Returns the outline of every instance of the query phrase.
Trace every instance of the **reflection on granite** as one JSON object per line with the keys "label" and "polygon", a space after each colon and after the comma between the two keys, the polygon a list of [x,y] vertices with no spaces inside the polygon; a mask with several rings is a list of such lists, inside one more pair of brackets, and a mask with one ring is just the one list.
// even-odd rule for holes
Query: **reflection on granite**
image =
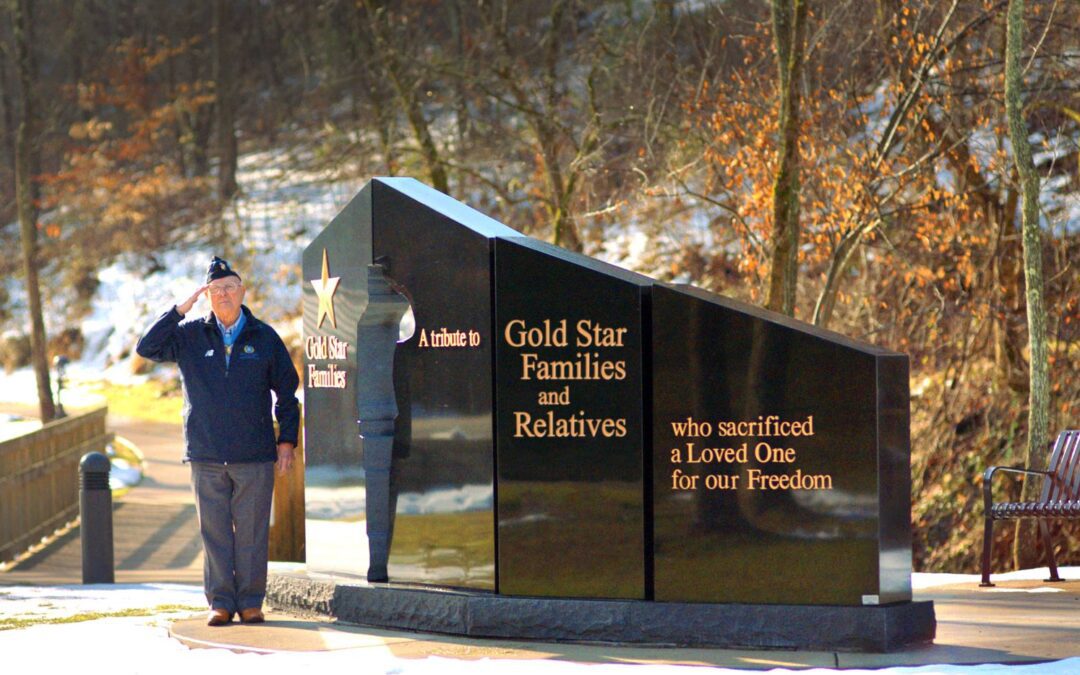
{"label": "reflection on granite", "polygon": [[[413,181],[373,181],[366,189],[377,217],[372,226],[373,256],[384,263],[396,289],[408,299],[412,313],[412,330],[402,329],[394,357],[394,386],[398,410],[394,434],[392,481],[398,498],[389,557],[388,575],[394,581],[429,583],[495,590],[495,500],[472,498],[478,490],[494,495],[494,452],[492,432],[492,289],[489,235],[517,233],[463,206]],[[412,509],[404,496],[414,494],[441,504],[439,512]],[[476,335],[476,344],[440,343],[439,336],[459,333]],[[446,498],[455,492],[462,500]],[[404,182],[417,188],[411,193]]]}
{"label": "reflection on granite", "polygon": [[906,460],[892,464],[878,462],[893,423],[903,426],[898,438],[906,434],[906,419],[888,416],[879,402],[890,397],[906,401],[906,369],[892,369],[893,362],[905,362],[907,357],[696,289],[655,285],[652,291],[653,397],[653,520],[656,600],[860,605],[910,600],[909,577],[887,561],[908,532],[908,500],[883,498],[881,485],[909,486]]}
{"label": "reflection on granite", "polygon": [[401,331],[401,320],[410,308],[407,299],[395,289],[384,264],[368,265],[368,305],[361,317],[357,331],[356,359],[358,372],[364,373],[357,387],[357,412],[360,435],[363,443],[363,466],[366,476],[366,510],[369,551],[368,581],[388,581],[388,557],[393,534],[397,487],[394,483],[392,466],[395,426],[398,415],[393,377],[394,354]]}
{"label": "reflection on granite", "polygon": [[499,240],[495,243],[497,345],[496,358],[499,549],[499,590],[501,594],[597,598],[646,598],[643,377],[641,320],[649,279],[535,240]]}

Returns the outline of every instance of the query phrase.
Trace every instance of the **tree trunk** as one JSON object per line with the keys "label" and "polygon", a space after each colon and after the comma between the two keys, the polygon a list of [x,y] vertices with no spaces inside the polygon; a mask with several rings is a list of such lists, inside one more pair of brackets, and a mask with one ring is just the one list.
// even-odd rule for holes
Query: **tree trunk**
{"label": "tree trunk", "polygon": [[391,78],[399,97],[406,109],[406,114],[428,171],[429,178],[434,188],[446,194],[450,193],[447,174],[437,146],[431,133],[429,124],[423,112],[420,101],[415,90],[407,87],[395,73]]}
{"label": "tree trunk", "polygon": [[392,176],[397,174],[398,163],[394,146],[395,128],[395,107],[393,103],[393,94],[386,87],[383,76],[370,64],[381,64],[379,47],[374,44],[374,40],[367,39],[367,35],[376,29],[367,16],[368,9],[365,4],[358,2],[353,5],[356,35],[355,41],[359,43],[361,57],[354,68],[354,74],[358,87],[363,87],[368,100],[372,107],[375,119],[375,124],[379,138],[379,148],[385,170],[383,175]]}
{"label": "tree trunk", "polygon": [[32,181],[38,135],[37,113],[33,93],[33,85],[36,74],[31,46],[33,42],[31,0],[17,0],[14,4],[14,36],[18,76],[22,90],[22,119],[18,128],[15,151],[16,197],[31,326],[31,357],[37,385],[40,416],[43,423],[55,418],[56,412],[52,394],[47,354],[47,347],[38,275],[37,224],[37,191]]}
{"label": "tree trunk", "polygon": [[[1043,280],[1038,201],[1039,193],[1039,179],[1034,167],[1026,123],[1023,116],[1021,55],[1023,50],[1023,0],[1010,0],[1008,7],[1005,68],[1005,104],[1014,161],[1022,187],[1022,239],[1030,352],[1028,441],[1026,451],[1026,465],[1034,470],[1043,468],[1047,451],[1049,398],[1049,381],[1046,336],[1046,321],[1043,293]],[[1035,543],[1033,527],[1020,529],[1018,522],[1013,555],[1017,567],[1031,567],[1034,561]],[[1027,499],[1034,499],[1037,482],[1024,480],[1023,496]]]}
{"label": "tree trunk", "polygon": [[554,130],[537,129],[538,140],[541,146],[541,155],[543,159],[545,180],[551,205],[548,210],[552,220],[552,240],[555,245],[580,253],[584,248],[571,209],[571,202],[573,195],[573,184],[564,177],[558,158],[557,143]]}
{"label": "tree trunk", "polygon": [[282,90],[282,78],[277,65],[278,53],[277,45],[282,44],[283,40],[279,33],[272,36],[268,35],[270,27],[276,28],[278,24],[274,15],[275,7],[271,5],[265,7],[255,4],[252,19],[256,33],[256,39],[263,57],[260,62],[267,87],[271,93],[269,103],[260,108],[261,128],[270,146],[276,144],[278,121],[280,116],[281,102],[285,96]]}
{"label": "tree trunk", "polygon": [[236,172],[238,151],[235,127],[235,99],[233,69],[236,60],[229,47],[232,36],[228,35],[230,25],[227,9],[227,0],[214,0],[212,29],[213,39],[213,75],[216,100],[215,111],[216,115],[218,164],[218,197],[223,202],[229,201],[237,192]]}
{"label": "tree trunk", "polygon": [[777,152],[777,171],[772,190],[773,208],[772,256],[766,308],[789,315],[794,315],[798,271],[800,175],[799,157],[800,109],[799,82],[802,70],[807,6],[806,0],[772,0],[772,9],[774,41],[778,68],[780,101],[779,120],[780,143]]}
{"label": "tree trunk", "polygon": [[574,191],[574,181],[564,176],[559,160],[557,133],[550,118],[558,108],[559,94],[557,87],[559,80],[558,69],[564,20],[568,11],[567,2],[560,0],[554,4],[550,14],[550,31],[546,38],[545,71],[543,78],[545,116],[536,120],[538,141],[540,142],[552,207],[553,244],[581,253],[583,248],[576,221],[570,209]]}
{"label": "tree trunk", "polygon": [[[586,166],[585,157],[596,148],[599,130],[587,131],[580,143],[574,141],[572,126],[561,109],[568,107],[567,94],[561,90],[559,67],[564,43],[571,42],[565,25],[568,15],[572,16],[568,0],[557,0],[552,4],[543,36],[537,41],[543,49],[542,64],[535,75],[528,65],[534,63],[537,57],[518,48],[516,38],[511,36],[505,23],[508,2],[497,13],[501,18],[488,24],[502,57],[494,66],[493,72],[510,93],[514,103],[521,112],[533,136],[529,149],[536,159],[543,181],[544,206],[552,228],[552,243],[579,253],[583,250],[583,243],[573,211],[573,203]],[[576,148],[576,157],[567,158],[566,150]],[[590,75],[589,90],[592,97],[593,87]]]}
{"label": "tree trunk", "polygon": [[213,122],[213,115],[210,106],[200,106],[196,111],[193,117],[191,152],[194,175],[200,177],[207,176],[209,172],[210,141]]}
{"label": "tree trunk", "polygon": [[993,324],[993,337],[995,372],[997,380],[1002,387],[1006,387],[1019,395],[1028,395],[1030,391],[1030,368],[1023,352],[1027,342],[1025,286],[1022,235],[1017,229],[1015,219],[1019,200],[1017,190],[1009,187],[1003,204],[996,202],[986,202],[983,208],[988,231],[996,231],[997,235],[990,271],[995,297],[995,304],[1000,308]]}
{"label": "tree trunk", "polygon": [[[179,175],[185,177],[189,176],[185,152],[184,141],[185,133],[184,124],[184,111],[179,111],[171,125],[175,142],[173,160]],[[167,95],[177,106],[176,67],[176,59],[171,58],[166,61],[166,85]],[[170,44],[176,44],[175,35],[169,34]]]}
{"label": "tree trunk", "polygon": [[878,221],[867,223],[867,228],[860,228],[843,236],[832,255],[832,261],[829,267],[823,288],[817,300],[811,321],[816,325],[827,329],[831,320],[839,290],[840,282],[850,265],[865,235]]}
{"label": "tree trunk", "polygon": [[654,10],[662,27],[662,32],[665,38],[669,38],[674,37],[676,30],[677,23],[676,4],[675,0],[658,0],[654,4]]}
{"label": "tree trunk", "polygon": [[[947,45],[944,41],[945,33],[955,15],[961,0],[953,0],[944,14],[931,42],[931,49],[922,58],[922,63],[915,67],[889,45],[898,38],[903,20],[900,15],[902,4],[894,0],[879,0],[876,6],[876,27],[885,48],[885,59],[894,79],[906,84],[873,153],[873,165],[877,167],[898,148],[906,145],[898,131],[921,95],[932,67],[939,62],[941,57],[978,25],[993,16],[998,6],[987,8],[979,18],[970,22],[952,35]],[[818,297],[813,315],[813,324],[827,328],[831,319],[838,292],[848,266],[855,260],[854,254],[864,239],[876,229],[890,224],[893,220],[865,213],[863,222],[843,237],[837,250],[833,253],[824,286]],[[969,163],[955,161],[958,156],[967,152],[964,142],[945,143],[950,149],[945,153],[954,163],[958,176],[978,175],[978,171]],[[932,115],[922,119],[930,125],[936,139],[943,139],[956,133],[951,127],[936,124]],[[988,191],[982,179],[971,183],[972,189],[981,195]]]}
{"label": "tree trunk", "polygon": [[[468,173],[464,169],[468,161],[469,139],[472,124],[468,106],[468,99],[464,77],[454,77],[454,98],[457,141],[456,146],[456,162],[460,168],[457,172],[457,191],[459,196],[465,197],[467,193],[467,181]],[[466,68],[465,23],[465,15],[461,0],[454,0],[448,4],[449,16],[455,59],[462,68]]]}
{"label": "tree trunk", "polygon": [[367,0],[364,2],[367,13],[379,63],[387,75],[402,106],[413,133],[433,187],[441,192],[449,194],[448,178],[442,157],[431,133],[430,126],[424,114],[419,93],[413,83],[406,82],[402,70],[402,55],[397,50],[398,45],[391,45],[383,29],[385,25],[374,2]]}
{"label": "tree trunk", "polygon": [[14,167],[15,163],[15,150],[14,146],[15,126],[13,118],[13,97],[7,75],[7,55],[0,49],[0,127],[0,146],[3,158],[7,166]]}

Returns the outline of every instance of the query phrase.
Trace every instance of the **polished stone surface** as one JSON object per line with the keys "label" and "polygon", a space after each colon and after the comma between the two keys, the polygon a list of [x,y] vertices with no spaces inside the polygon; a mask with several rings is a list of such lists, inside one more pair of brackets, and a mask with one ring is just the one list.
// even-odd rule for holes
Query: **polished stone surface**
{"label": "polished stone surface", "polygon": [[357,339],[357,370],[365,375],[358,384],[358,419],[363,446],[363,467],[365,475],[365,508],[369,561],[367,576],[369,581],[387,581],[389,552],[393,531],[398,492],[393,475],[395,435],[398,417],[394,381],[394,358],[401,332],[401,320],[410,308],[408,300],[389,283],[383,265],[370,265],[368,280],[369,302],[361,318]]}
{"label": "polished stone surface", "polygon": [[642,364],[644,295],[652,280],[535,240],[495,240],[496,315],[496,439],[498,475],[499,592],[503,594],[567,597],[644,598],[646,585],[644,546],[645,520],[643,470],[645,440],[643,368]]}
{"label": "polished stone surface", "polygon": [[[495,588],[494,455],[492,423],[491,236],[518,237],[516,232],[412,179],[373,179],[305,250],[304,339],[332,337],[348,346],[343,359],[307,358],[304,367],[345,373],[343,389],[305,378],[308,462],[308,557],[317,569],[362,576],[369,573],[369,552],[364,520],[372,498],[393,506],[389,532],[378,534],[389,542],[388,574],[395,580],[491,589]],[[378,263],[388,284],[410,305],[401,321],[393,356],[393,400],[361,402],[356,378],[366,376],[357,370],[358,325],[368,306],[368,264]],[[394,410],[389,480],[369,485],[360,426],[362,403],[370,409]],[[315,281],[322,281],[322,256],[325,248],[331,277],[339,279],[333,300],[336,329],[320,307]],[[467,345],[458,344],[458,331],[465,335]]]}
{"label": "polished stone surface", "polygon": [[381,179],[372,181],[374,260],[385,269],[387,279],[411,304],[410,324],[403,326],[393,365],[398,414],[395,432],[392,477],[397,507],[390,550],[389,569],[390,579],[486,589],[495,589],[495,509],[492,370],[493,359],[491,241],[495,235],[515,237],[519,234],[411,179]]}
{"label": "polished stone surface", "polygon": [[652,291],[654,552],[655,600],[857,605],[910,601],[910,570],[907,381],[906,357],[697,289],[657,284]]}
{"label": "polished stone surface", "polygon": [[[306,248],[303,255],[303,332],[306,347],[308,337],[333,338],[352,347],[344,359],[330,358],[329,350],[319,351],[317,343],[305,351],[302,378],[304,388],[305,442],[307,467],[318,472],[324,467],[359,467],[361,446],[356,420],[357,378],[355,351],[359,321],[368,303],[367,283],[368,267],[372,262],[370,190],[364,190],[356,196]],[[334,317],[323,315],[319,323],[319,299],[313,281],[321,281],[324,252],[329,277],[339,279],[333,295]],[[312,386],[311,369],[327,373],[331,367],[344,374],[344,389]]]}
{"label": "polished stone surface", "polygon": [[[371,191],[362,190],[305,249],[303,256],[303,331],[305,351],[301,376],[304,393],[306,556],[310,568],[364,576],[367,572],[368,554],[364,520],[365,488],[362,447],[358,424],[358,376],[356,357],[358,324],[368,304],[368,267],[372,262],[371,229]],[[333,318],[321,311],[317,286],[334,289],[330,296],[334,310]],[[323,262],[325,259],[328,284],[323,285]],[[332,353],[328,345],[332,339],[336,348]],[[345,354],[340,354],[341,345],[345,345]],[[337,384],[344,387],[318,385]]]}
{"label": "polished stone surface", "polygon": [[[559,598],[617,598],[678,602],[864,606],[910,602],[910,501],[907,357],[692,287],[666,285],[522,235],[412,179],[373,179],[305,252],[305,337],[329,341],[330,352],[307,355],[308,410],[309,560],[329,572],[364,575],[372,564],[377,579]],[[356,368],[358,323],[370,301],[369,263],[409,308],[400,320],[392,362]],[[393,390],[378,385],[374,400],[362,402],[355,380],[392,368]],[[365,405],[382,445],[365,473],[361,440]],[[358,531],[365,515],[380,514],[371,545]],[[388,575],[380,567],[388,543]]]}

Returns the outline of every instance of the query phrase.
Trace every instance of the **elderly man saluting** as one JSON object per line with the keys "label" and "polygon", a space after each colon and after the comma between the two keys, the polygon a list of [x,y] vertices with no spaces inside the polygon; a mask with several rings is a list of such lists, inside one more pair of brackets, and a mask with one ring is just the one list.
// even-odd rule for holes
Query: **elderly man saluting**
{"label": "elderly man saluting", "polygon": [[[204,587],[210,610],[208,625],[226,625],[237,613],[245,624],[265,621],[261,608],[266,592],[269,524],[275,465],[282,474],[291,466],[298,433],[299,411],[295,393],[299,380],[284,343],[271,327],[255,318],[242,303],[245,291],[240,276],[223,260],[214,256],[203,284],[190,298],[171,308],[152,324],[137,344],[137,354],[157,362],[176,362],[181,370],[184,398],[185,462],[190,462],[193,488],[205,554]],[[204,293],[213,308],[209,316],[183,320]],[[271,407],[281,428],[275,440]],[[276,395],[276,404],[272,404],[271,391]]]}

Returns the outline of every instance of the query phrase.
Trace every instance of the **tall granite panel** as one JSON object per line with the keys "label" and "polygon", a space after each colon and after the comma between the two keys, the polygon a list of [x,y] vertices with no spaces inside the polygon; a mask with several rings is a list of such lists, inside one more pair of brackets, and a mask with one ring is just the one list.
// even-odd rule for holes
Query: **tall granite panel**
{"label": "tall granite panel", "polygon": [[371,229],[371,185],[362,190],[303,251],[303,329],[305,353],[303,362],[306,513],[306,556],[309,569],[344,574],[365,575],[369,564],[364,523],[365,483],[362,467],[362,444],[357,423],[358,376],[356,355],[358,323],[368,304],[368,267],[372,262]]}
{"label": "tall granite panel", "polygon": [[652,292],[653,410],[653,479],[655,600],[675,601],[861,605],[910,600],[910,549],[908,518],[907,370],[904,356],[694,288],[656,284]]}
{"label": "tall granite panel", "polygon": [[652,280],[533,239],[495,240],[496,359],[495,364],[499,557],[499,594],[591,598],[645,598],[645,555],[644,451],[647,429],[645,409],[642,321]]}
{"label": "tall granite panel", "polygon": [[384,270],[386,279],[411,305],[411,321],[405,320],[395,354],[394,377],[398,414],[395,428],[390,488],[397,507],[390,542],[389,579],[494,590],[496,582],[492,364],[494,356],[492,321],[491,238],[497,235],[518,237],[516,232],[411,179],[378,179],[371,182],[373,221],[373,260]]}
{"label": "tall granite panel", "polygon": [[878,430],[880,509],[879,538],[879,559],[881,579],[881,599],[883,603],[910,600],[911,594],[912,555],[910,497],[911,493],[910,449],[910,416],[909,363],[907,355],[893,354],[878,358],[878,410],[880,417]]}

